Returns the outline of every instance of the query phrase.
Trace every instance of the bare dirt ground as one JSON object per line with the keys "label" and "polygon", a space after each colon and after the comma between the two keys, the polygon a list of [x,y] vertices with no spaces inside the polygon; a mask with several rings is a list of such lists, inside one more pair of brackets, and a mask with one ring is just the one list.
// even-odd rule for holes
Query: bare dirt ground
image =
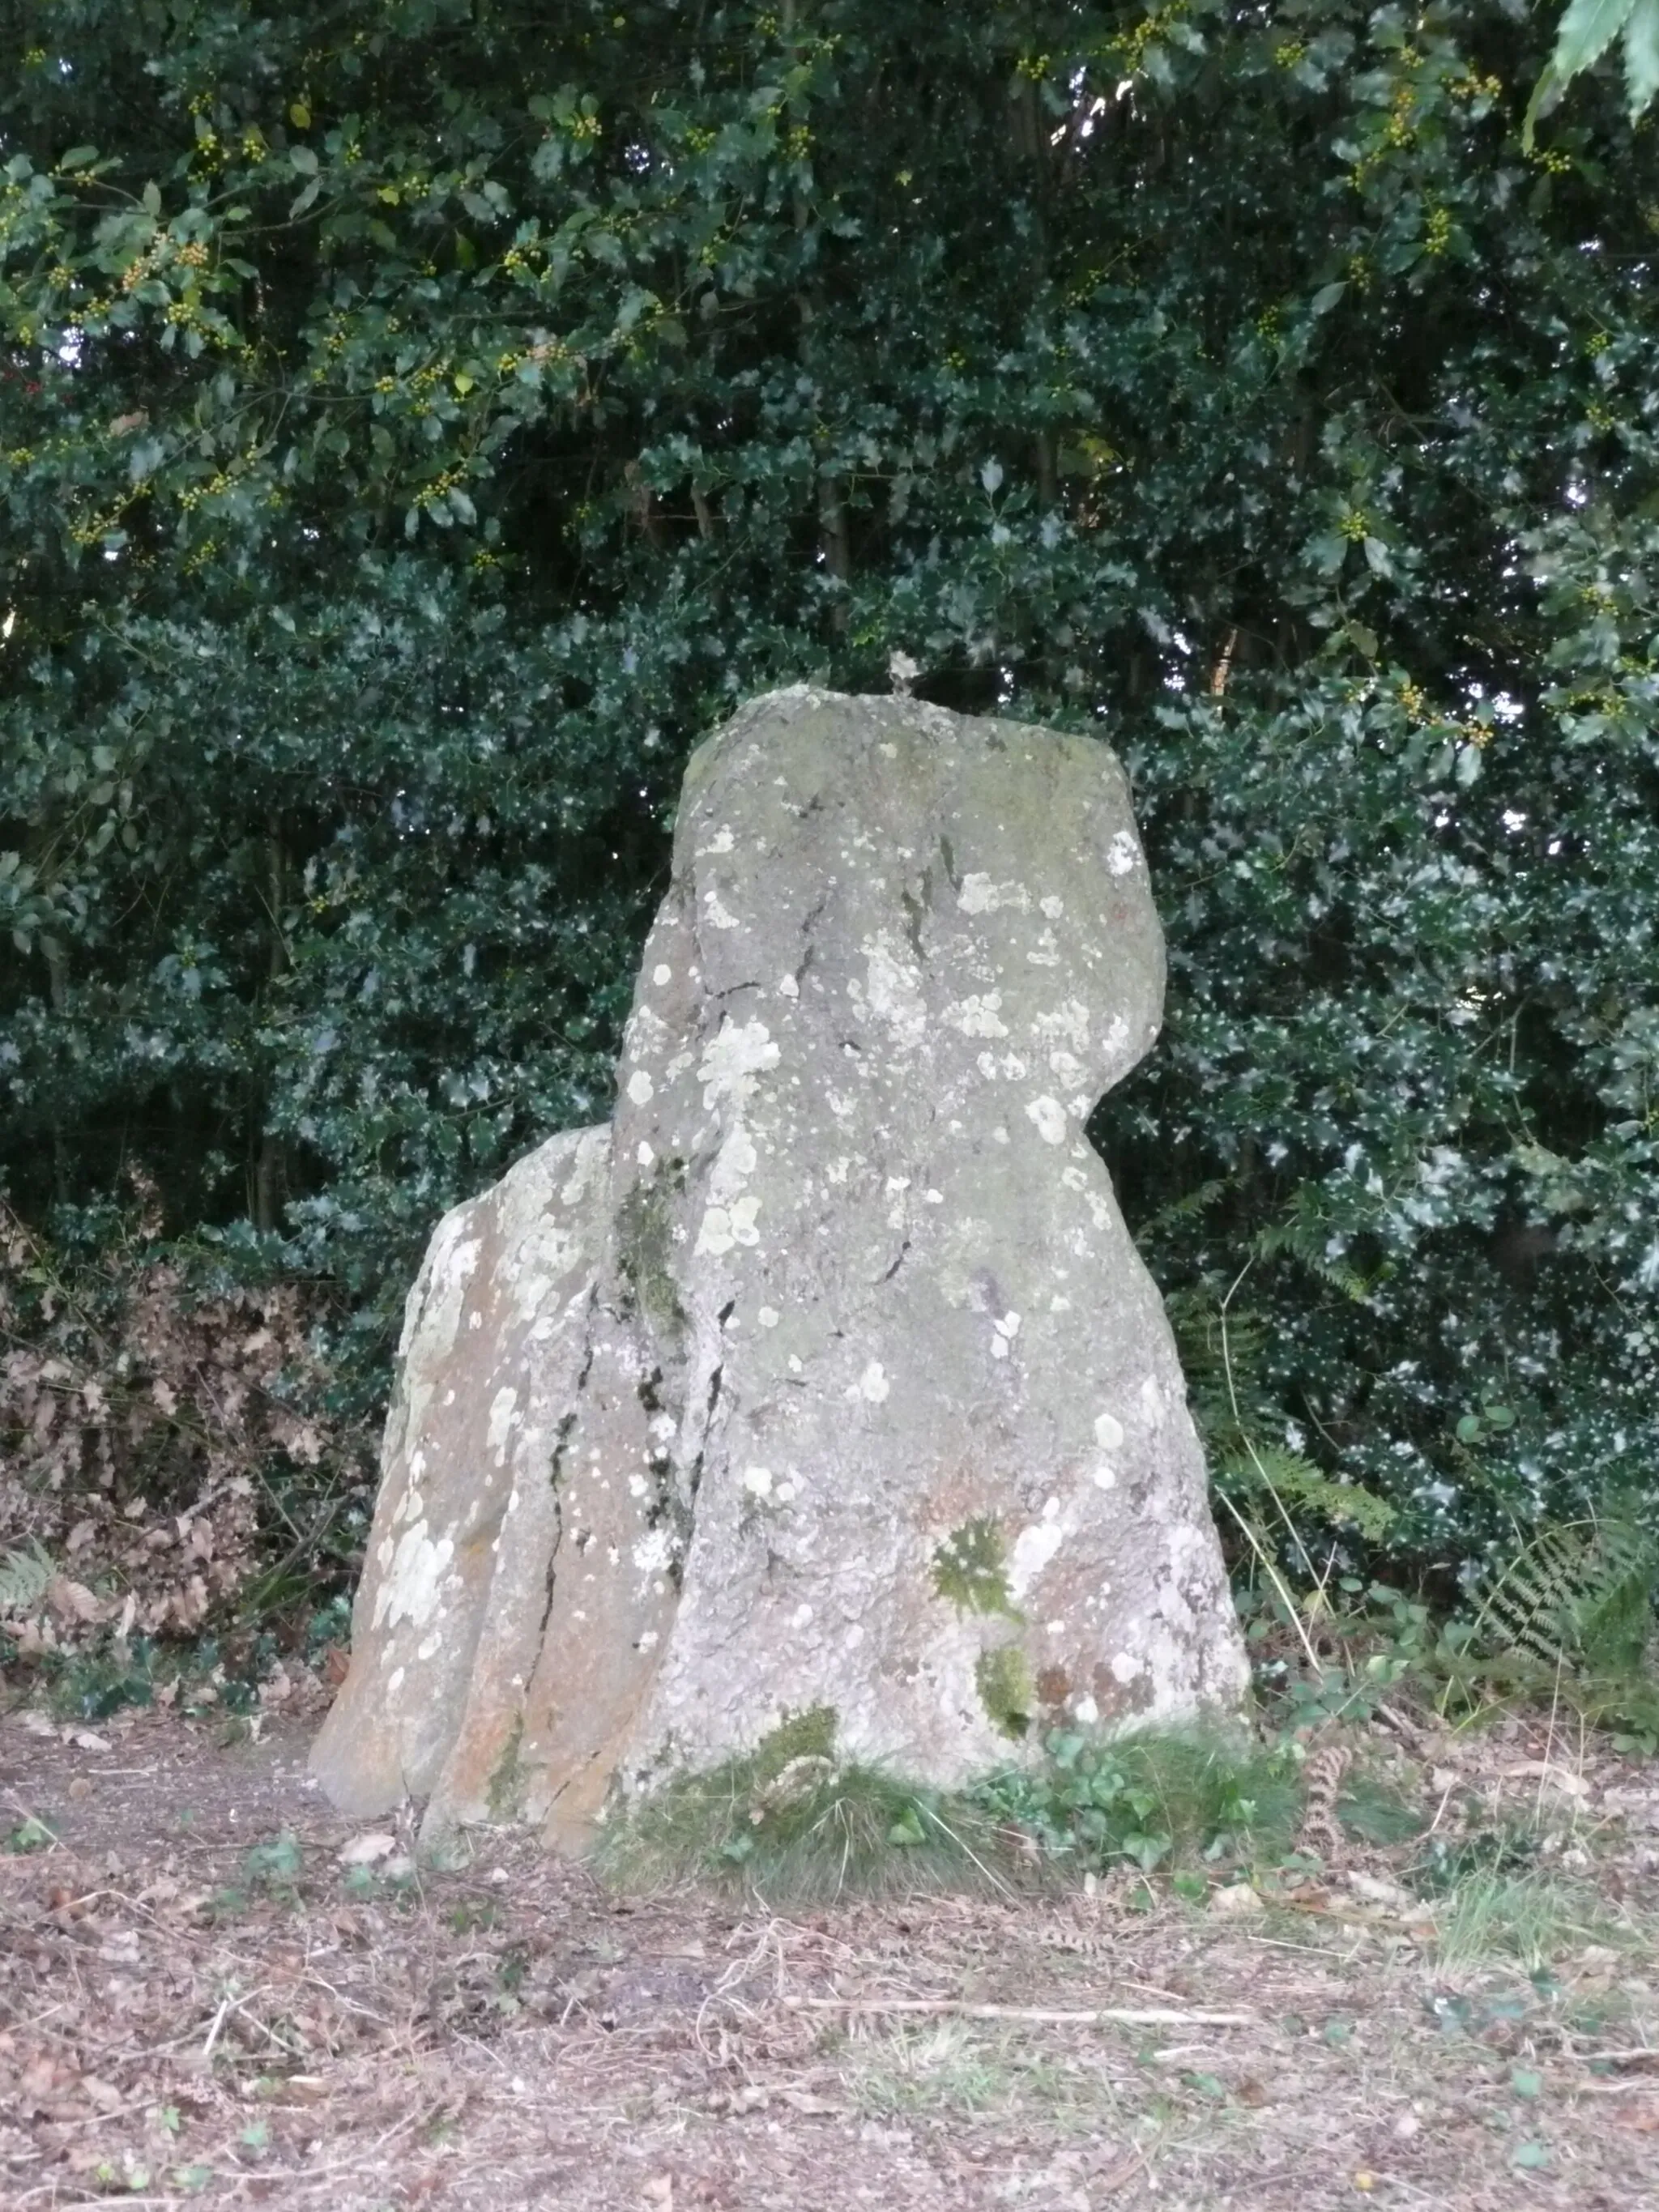
{"label": "bare dirt ground", "polygon": [[257,2203],[303,2212],[553,2207],[565,2212],[877,2207],[1063,2212],[1138,2206],[1309,2212],[1369,2202],[1408,2208],[1659,2208],[1659,1980],[1651,1948],[1659,1787],[1638,1762],[1577,1759],[1517,1735],[1480,1750],[1480,1773],[1424,1764],[1429,1801],[1497,1790],[1562,1808],[1557,1863],[1582,1872],[1529,1932],[1491,1886],[1450,1921],[1400,1889],[1377,1859],[1273,1900],[1187,1903],[1158,1882],[775,1911],[754,1895],[620,1898],[514,1838],[487,1838],[465,1869],[434,1875],[329,1811],[302,1771],[309,1722],[272,1723],[257,1743],[154,1711],[82,1729],[20,1711],[0,1717],[0,2198],[5,2212]]}

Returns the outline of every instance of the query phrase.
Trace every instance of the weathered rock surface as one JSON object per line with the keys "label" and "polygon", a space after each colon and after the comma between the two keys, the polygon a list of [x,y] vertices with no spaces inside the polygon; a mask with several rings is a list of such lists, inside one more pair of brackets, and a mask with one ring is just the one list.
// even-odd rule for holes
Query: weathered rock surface
{"label": "weathered rock surface", "polygon": [[896,700],[857,700],[797,688],[755,702],[697,752],[687,770],[670,889],[646,947],[611,1129],[556,1138],[441,1225],[410,1301],[349,1678],[313,1762],[334,1801],[365,1814],[425,1796],[428,1832],[494,1817],[539,1820],[554,1842],[580,1843],[609,1796],[752,1748],[791,1715],[833,1712],[839,1752],[945,1785],[1035,1747],[1054,1722],[1108,1725],[1237,1705],[1246,1675],[1171,1335],[1082,1123],[1155,1037],[1163,994],[1162,940],[1121,769],[1098,743]]}

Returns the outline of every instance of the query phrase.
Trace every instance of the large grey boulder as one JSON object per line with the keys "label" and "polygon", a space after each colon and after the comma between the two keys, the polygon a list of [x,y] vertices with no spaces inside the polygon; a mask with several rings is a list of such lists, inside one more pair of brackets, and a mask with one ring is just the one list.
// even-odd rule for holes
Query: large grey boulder
{"label": "large grey boulder", "polygon": [[752,703],[694,756],[685,778],[670,889],[646,946],[611,1128],[556,1139],[440,1226],[410,1302],[348,1680],[313,1759],[334,1801],[365,1814],[424,1796],[428,1835],[468,1821],[527,1817],[560,1844],[580,1844],[611,1797],[753,1748],[792,1717],[833,1715],[837,1751],[943,1785],[1035,1752],[1052,1723],[1107,1728],[1237,1707],[1247,1676],[1170,1329],[1082,1124],[1156,1036],[1164,986],[1162,941],[1121,769],[1100,743],[895,699],[854,699],[797,687]]}

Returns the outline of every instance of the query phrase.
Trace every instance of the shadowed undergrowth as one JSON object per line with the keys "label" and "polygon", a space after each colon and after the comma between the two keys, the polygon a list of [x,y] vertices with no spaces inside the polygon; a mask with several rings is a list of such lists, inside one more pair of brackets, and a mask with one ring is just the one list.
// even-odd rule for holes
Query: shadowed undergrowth
{"label": "shadowed undergrowth", "polygon": [[601,1873],[621,1887],[651,1889],[690,1881],[736,1881],[775,1902],[945,1888],[1004,1887],[1128,1865],[1141,1869],[1203,1865],[1221,1873],[1256,1858],[1282,1858],[1291,1848],[1304,1801],[1295,1756],[1241,1738],[1193,1733],[1147,1734],[1109,1745],[1056,1732],[1040,1768],[1006,1770],[959,1793],[923,1790],[882,1769],[836,1759],[829,1747],[779,1757],[769,1745],[705,1775],[678,1778],[617,1818],[605,1830],[597,1856]]}

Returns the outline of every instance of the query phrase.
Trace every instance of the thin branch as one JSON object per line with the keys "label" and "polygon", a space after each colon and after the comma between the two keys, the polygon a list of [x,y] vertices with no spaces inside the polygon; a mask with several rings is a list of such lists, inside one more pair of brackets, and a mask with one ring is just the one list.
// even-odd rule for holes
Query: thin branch
{"label": "thin branch", "polygon": [[956,2017],[1042,2024],[1087,2026],[1104,2023],[1166,2027],[1249,2027],[1259,2024],[1259,2016],[1249,2012],[1158,2008],[1094,2008],[1084,2009],[1026,2007],[945,1999],[799,1997],[785,1997],[788,2008],[868,2015],[905,2014]]}

